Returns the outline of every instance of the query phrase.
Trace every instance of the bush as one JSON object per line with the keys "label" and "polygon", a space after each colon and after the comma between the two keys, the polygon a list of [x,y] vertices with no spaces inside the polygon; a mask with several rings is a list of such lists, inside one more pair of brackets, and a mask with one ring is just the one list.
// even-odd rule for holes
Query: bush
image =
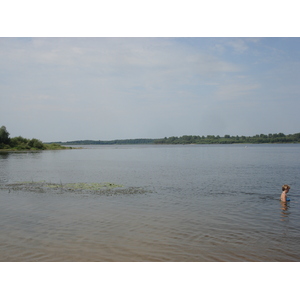
{"label": "bush", "polygon": [[0,149],[9,149],[10,147],[10,146],[6,144],[0,143]]}
{"label": "bush", "polygon": [[30,150],[31,149],[29,145],[24,143],[21,143],[17,145],[16,148],[18,150]]}
{"label": "bush", "polygon": [[32,138],[34,139],[31,139],[28,143],[28,145],[32,148],[39,149],[41,150],[45,149],[44,145],[40,140],[36,139]]}
{"label": "bush", "polygon": [[20,136],[12,138],[11,138],[10,142],[10,146],[13,147],[17,147],[17,146],[22,144],[26,144],[30,141],[29,140]]}

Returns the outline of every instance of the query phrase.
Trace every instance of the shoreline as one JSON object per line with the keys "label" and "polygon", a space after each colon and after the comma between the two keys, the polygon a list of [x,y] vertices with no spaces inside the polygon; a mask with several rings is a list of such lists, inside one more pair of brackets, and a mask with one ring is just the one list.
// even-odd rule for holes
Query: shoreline
{"label": "shoreline", "polygon": [[[125,146],[125,144],[112,144],[108,145],[100,144],[79,144],[77,145],[83,147],[74,147],[62,146],[61,148],[35,149],[23,149],[19,150],[15,149],[0,149],[0,153],[31,153],[47,151],[69,150],[81,150],[86,148],[84,146]],[[179,144],[168,143],[146,144],[126,144],[126,146],[139,145],[163,146],[179,146],[177,145],[186,146],[190,146],[207,145],[205,146],[215,145],[224,146],[229,145],[227,146],[234,145],[267,145],[296,145],[300,144],[300,143],[292,142],[290,143],[202,143],[194,144],[196,143],[186,144]]]}
{"label": "shoreline", "polygon": [[48,149],[31,149],[25,150],[9,149],[0,149],[0,153],[4,153],[6,152],[10,153],[17,152],[15,153],[20,153],[25,152],[23,153],[30,152],[35,152],[52,151],[65,150],[69,150],[84,149],[81,147],[64,147],[66,148]]}

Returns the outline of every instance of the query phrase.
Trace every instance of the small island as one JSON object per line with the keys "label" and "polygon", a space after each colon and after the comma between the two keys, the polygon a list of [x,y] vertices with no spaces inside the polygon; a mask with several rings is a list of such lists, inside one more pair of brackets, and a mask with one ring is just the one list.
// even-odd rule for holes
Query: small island
{"label": "small island", "polygon": [[39,140],[34,138],[30,139],[27,139],[20,136],[11,138],[8,136],[10,135],[5,126],[1,126],[3,127],[0,127],[0,151],[31,151],[52,150],[57,150],[72,149],[72,147],[65,147],[55,143],[50,144],[46,144]]}

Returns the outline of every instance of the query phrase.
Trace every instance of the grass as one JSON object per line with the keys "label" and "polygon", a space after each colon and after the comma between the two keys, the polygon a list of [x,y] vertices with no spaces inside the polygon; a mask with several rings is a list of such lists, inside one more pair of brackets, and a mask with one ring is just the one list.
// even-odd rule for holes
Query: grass
{"label": "grass", "polygon": [[74,149],[71,147],[66,147],[59,144],[54,143],[52,144],[44,144],[45,149],[46,148],[45,150],[61,150],[70,149]]}

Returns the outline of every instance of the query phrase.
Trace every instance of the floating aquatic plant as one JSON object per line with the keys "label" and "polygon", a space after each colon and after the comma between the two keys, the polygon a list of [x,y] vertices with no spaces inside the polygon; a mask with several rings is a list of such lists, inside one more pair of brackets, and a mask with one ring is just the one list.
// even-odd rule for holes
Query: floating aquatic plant
{"label": "floating aquatic plant", "polygon": [[105,188],[111,189],[115,188],[119,188],[123,187],[122,185],[118,185],[113,183],[69,183],[64,185],[66,186],[65,187],[70,189],[81,190],[97,190]]}
{"label": "floating aquatic plant", "polygon": [[61,181],[59,184],[50,182],[40,181],[36,182],[32,181],[25,181],[23,182],[16,182],[18,183],[0,185],[0,189],[17,190],[29,191],[34,192],[47,192],[52,191],[60,193],[68,192],[81,193],[89,193],[103,195],[131,194],[142,194],[148,192],[142,188],[136,187],[124,187],[123,185],[112,183],[67,183],[63,184]]}

